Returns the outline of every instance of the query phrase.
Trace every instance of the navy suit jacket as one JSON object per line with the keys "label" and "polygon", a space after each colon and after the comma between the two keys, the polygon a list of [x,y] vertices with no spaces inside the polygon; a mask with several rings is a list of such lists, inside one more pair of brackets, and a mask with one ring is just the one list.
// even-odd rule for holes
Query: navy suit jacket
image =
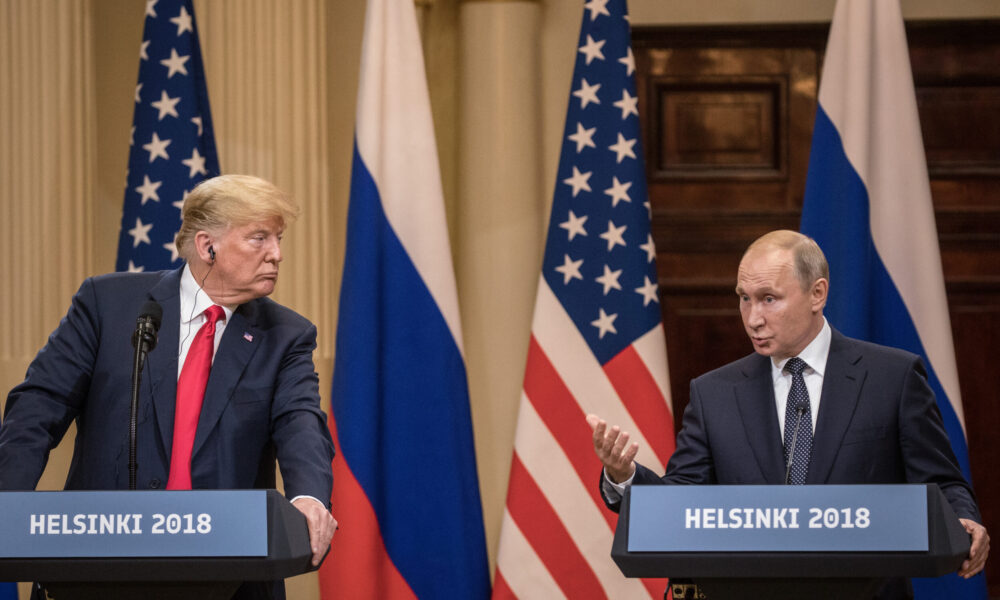
{"label": "navy suit jacket", "polygon": [[[974,496],[957,463],[921,360],[911,353],[849,338],[834,330],[825,371],[806,484],[860,484],[937,483],[959,517],[981,521]],[[675,450],[662,477],[638,464],[633,484],[784,484],[786,471],[773,387],[770,358],[755,353],[694,379]],[[608,504],[614,511],[618,502]]]}
{"label": "navy suit jacket", "polygon": [[[51,448],[55,448],[74,419],[77,425],[75,448],[65,487],[69,489],[124,489],[128,488],[128,432],[133,349],[130,339],[142,304],[152,298],[164,308],[157,346],[148,355],[141,381],[137,436],[137,488],[154,489],[165,487],[169,473],[177,382],[180,321],[179,287],[181,270],[150,273],[117,273],[86,279],[73,299],[70,310],[29,367],[25,380],[9,393],[0,438],[0,490],[29,490],[35,487],[43,471]],[[280,465],[287,496],[310,495],[328,504],[331,495],[333,446],[320,401],[312,356],[317,330],[308,320],[264,297],[239,306],[226,326],[211,370],[192,452],[192,484],[195,489],[274,488],[276,458]]]}

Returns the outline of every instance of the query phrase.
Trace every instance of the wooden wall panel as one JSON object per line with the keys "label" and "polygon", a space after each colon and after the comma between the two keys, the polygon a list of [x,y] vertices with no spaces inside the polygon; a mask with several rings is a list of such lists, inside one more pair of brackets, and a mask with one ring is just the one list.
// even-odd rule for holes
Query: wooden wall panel
{"label": "wooden wall panel", "polygon": [[652,99],[659,104],[655,107],[661,128],[657,133],[657,143],[649,150],[653,181],[689,177],[702,177],[781,176],[785,162],[781,152],[783,139],[780,123],[785,103],[785,92],[782,77],[769,79],[741,78],[723,83],[712,81],[681,81],[671,78],[658,79],[654,84]]}
{"label": "wooden wall panel", "polygon": [[[798,229],[816,107],[816,99],[828,24],[804,25],[636,28],[633,38],[652,213],[675,413],[679,416],[687,404],[689,379],[753,351],[743,332],[733,288],[739,259],[746,246],[762,233],[779,228]],[[907,28],[955,341],[973,475],[986,527],[996,535],[1000,532],[1000,481],[988,467],[1000,461],[1000,446],[992,441],[1000,427],[1000,402],[995,401],[1000,379],[993,357],[1000,344],[1000,21],[913,23]],[[986,568],[993,595],[1000,594],[1000,561],[992,560]]]}

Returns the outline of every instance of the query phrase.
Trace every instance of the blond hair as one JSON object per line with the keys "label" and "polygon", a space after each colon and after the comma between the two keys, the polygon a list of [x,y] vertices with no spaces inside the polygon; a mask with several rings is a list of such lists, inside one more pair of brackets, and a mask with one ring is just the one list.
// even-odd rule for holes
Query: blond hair
{"label": "blond hair", "polygon": [[182,224],[175,237],[175,244],[179,255],[188,260],[194,255],[193,240],[198,231],[205,231],[220,234],[232,226],[240,226],[277,217],[287,226],[299,215],[299,207],[281,190],[266,180],[251,175],[221,175],[201,182],[185,198],[182,211]]}

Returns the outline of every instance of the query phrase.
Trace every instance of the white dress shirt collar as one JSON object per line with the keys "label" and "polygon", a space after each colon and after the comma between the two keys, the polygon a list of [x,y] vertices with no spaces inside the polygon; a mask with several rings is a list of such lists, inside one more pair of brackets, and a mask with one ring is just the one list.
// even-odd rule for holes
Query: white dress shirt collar
{"label": "white dress shirt collar", "polygon": [[[185,265],[181,276],[180,287],[180,320],[182,327],[194,324],[200,325],[204,322],[203,312],[215,303],[210,298],[202,289],[191,272],[189,265]],[[225,314],[225,322],[229,321],[234,311],[231,307],[223,306]]]}
{"label": "white dress shirt collar", "polygon": [[[824,325],[816,336],[797,356],[807,364],[809,369],[813,370],[822,377],[824,375],[832,338],[832,330],[824,316]],[[772,378],[777,381],[782,375],[784,366],[791,357],[780,360],[771,359],[772,373]]]}

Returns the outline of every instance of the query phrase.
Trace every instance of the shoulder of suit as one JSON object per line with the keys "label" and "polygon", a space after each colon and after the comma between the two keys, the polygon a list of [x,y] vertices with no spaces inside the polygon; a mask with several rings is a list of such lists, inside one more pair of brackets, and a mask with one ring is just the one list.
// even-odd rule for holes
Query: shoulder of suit
{"label": "shoulder of suit", "polygon": [[293,310],[267,297],[262,297],[241,305],[237,310],[259,324],[266,323],[302,328],[314,326],[310,320]]}
{"label": "shoulder of suit", "polygon": [[839,340],[836,336],[831,344],[831,352],[846,352],[849,362],[855,362],[862,360],[868,361],[870,360],[885,363],[911,364],[920,358],[916,355],[905,350],[839,335]]}
{"label": "shoulder of suit", "polygon": [[707,372],[694,380],[695,382],[710,381],[740,381],[745,380],[747,376],[769,368],[769,358],[755,353],[752,353],[739,359]]}
{"label": "shoulder of suit", "polygon": [[107,299],[141,297],[175,271],[165,270],[167,271],[141,272],[115,272],[88,277],[80,286],[79,293],[89,289],[99,298]]}
{"label": "shoulder of suit", "polygon": [[173,270],[162,270],[164,271],[140,272],[115,272],[92,276],[86,280],[99,287],[131,287],[144,284],[154,284],[160,281],[165,277],[174,272]]}

